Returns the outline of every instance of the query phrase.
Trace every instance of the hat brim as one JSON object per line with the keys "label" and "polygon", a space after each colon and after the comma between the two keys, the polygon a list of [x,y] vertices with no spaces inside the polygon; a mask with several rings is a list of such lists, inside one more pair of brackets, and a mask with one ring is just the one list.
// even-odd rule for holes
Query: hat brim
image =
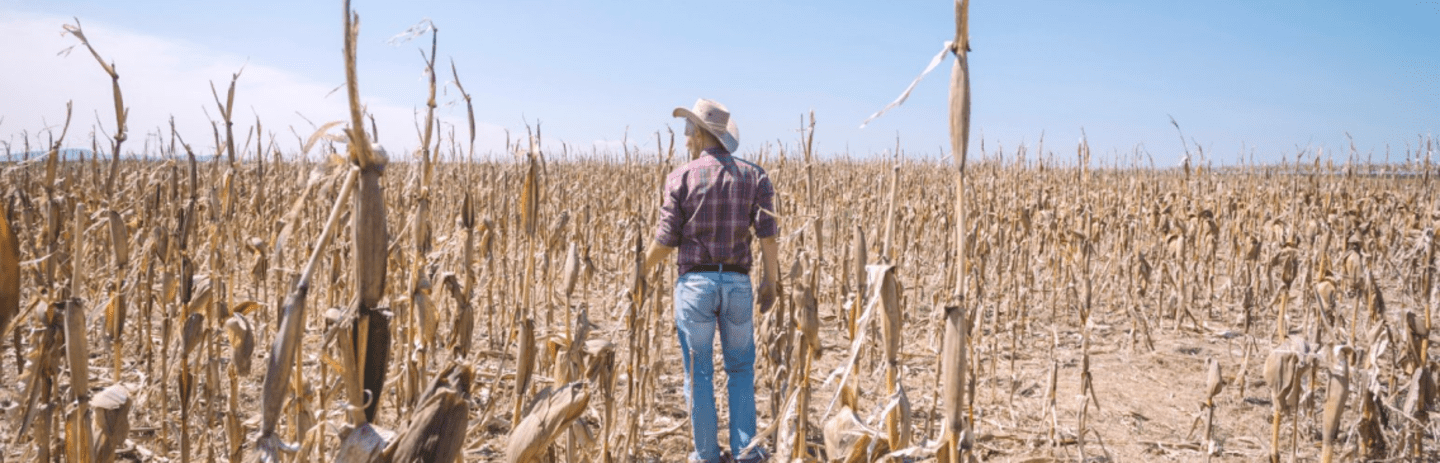
{"label": "hat brim", "polygon": [[726,128],[722,131],[708,124],[698,115],[688,108],[678,107],[672,111],[672,117],[684,117],[691,123],[697,127],[701,128],[721,142],[722,146],[730,153],[734,153],[739,145],[737,134],[738,130],[732,118],[728,123]]}

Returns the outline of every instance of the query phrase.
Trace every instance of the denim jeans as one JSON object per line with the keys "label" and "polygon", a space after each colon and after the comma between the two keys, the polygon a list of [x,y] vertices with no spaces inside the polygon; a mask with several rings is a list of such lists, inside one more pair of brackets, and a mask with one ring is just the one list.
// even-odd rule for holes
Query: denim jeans
{"label": "denim jeans", "polygon": [[718,328],[726,372],[729,409],[729,444],[738,461],[759,460],[759,449],[740,459],[739,451],[749,445],[756,432],[756,413],[754,395],[754,364],[755,356],[753,298],[750,278],[743,274],[723,272],[692,272],[679,276],[674,291],[676,327],[685,369],[684,389],[690,414],[694,452],[689,455],[690,461],[719,462],[722,455],[717,436],[717,414],[714,393],[714,339]]}

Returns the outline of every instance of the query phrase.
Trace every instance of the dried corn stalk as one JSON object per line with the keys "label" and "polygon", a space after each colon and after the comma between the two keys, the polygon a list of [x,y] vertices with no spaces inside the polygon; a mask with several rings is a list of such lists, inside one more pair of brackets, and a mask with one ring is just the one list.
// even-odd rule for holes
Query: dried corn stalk
{"label": "dried corn stalk", "polygon": [[[903,309],[900,305],[901,288],[892,265],[873,265],[867,267],[868,279],[878,285],[875,292],[883,311],[882,330],[884,341],[884,350],[886,395],[893,397],[904,398],[903,389],[899,382],[899,364],[900,350],[903,338],[902,331]],[[887,439],[891,449],[901,449],[909,446],[910,434],[910,424],[908,420],[908,401],[900,400],[900,405],[890,410],[885,417]]]}
{"label": "dried corn stalk", "polygon": [[1349,394],[1350,375],[1349,356],[1353,353],[1353,349],[1348,346],[1336,346],[1333,350],[1332,359],[1332,367],[1328,370],[1329,381],[1323,413],[1322,428],[1322,462],[1327,463],[1333,462],[1335,440],[1339,429],[1341,416],[1344,412]]}
{"label": "dried corn stalk", "polygon": [[947,306],[944,310],[944,334],[940,358],[941,384],[941,400],[944,408],[942,413],[945,432],[942,443],[942,450],[939,454],[941,461],[956,463],[963,461],[962,456],[968,445],[968,425],[964,411],[966,379],[968,368],[966,345],[968,344],[969,322],[964,309],[956,306]]}
{"label": "dried corn stalk", "polygon": [[534,372],[537,350],[536,345],[534,320],[526,317],[518,326],[518,359],[516,377],[516,386],[514,400],[514,413],[512,417],[512,427],[518,427],[522,418],[522,409],[525,393],[528,388],[531,376]]}
{"label": "dried corn stalk", "polygon": [[467,294],[461,287],[455,275],[447,273],[441,276],[442,283],[456,303],[456,315],[449,343],[453,352],[459,357],[466,357],[471,349],[474,336],[475,320],[474,310]]}
{"label": "dried corn stalk", "polygon": [[[19,241],[10,224],[9,211],[4,201],[0,201],[0,345],[4,342],[10,323],[19,313],[20,290]],[[18,345],[13,347],[18,353]]]}
{"label": "dried corn stalk", "polygon": [[[78,18],[75,25],[64,24],[65,32],[75,36],[91,53],[104,70],[112,79],[112,84],[116,129],[113,139],[112,151],[113,155],[110,171],[106,179],[103,191],[107,196],[114,191],[114,185],[120,166],[121,145],[127,138],[127,129],[128,109],[124,104],[119,83],[119,76],[113,63],[107,63],[88,41],[84,34]],[[52,160],[56,159],[52,155]]]}
{"label": "dried corn stalk", "polygon": [[386,211],[381,180],[388,159],[384,150],[372,145],[364,127],[356,65],[358,27],[358,15],[353,13],[347,0],[344,4],[344,51],[347,93],[350,111],[349,140],[349,160],[359,167],[359,176],[354,196],[352,217],[353,271],[358,313],[354,328],[355,346],[358,351],[357,361],[363,374],[363,387],[369,398],[365,408],[365,419],[373,422],[378,411],[389,357],[391,313],[379,305],[386,288],[388,235],[386,221]]}
{"label": "dried corn stalk", "polygon": [[1214,399],[1222,391],[1224,384],[1219,363],[1214,358],[1208,358],[1206,363],[1207,367],[1206,378],[1206,396],[1204,407],[1207,413],[1206,418],[1205,443],[1207,447],[1207,457],[1214,454],[1218,449],[1213,438],[1213,422],[1215,406]]}
{"label": "dried corn stalk", "polygon": [[533,148],[527,155],[526,171],[521,194],[521,227],[527,237],[534,237],[538,220],[540,195],[541,189],[540,185],[538,161]]}
{"label": "dried corn stalk", "polygon": [[1280,459],[1279,452],[1280,425],[1283,415],[1292,413],[1297,407],[1301,391],[1300,380],[1300,354],[1291,349],[1289,345],[1272,351],[1267,358],[1264,369],[1264,379],[1271,388],[1272,394],[1273,411],[1271,462],[1278,463]]}
{"label": "dried corn stalk", "polygon": [[1403,411],[1411,420],[1407,423],[1410,431],[1412,444],[1410,458],[1420,459],[1424,454],[1424,447],[1423,443],[1429,419],[1429,409],[1436,396],[1435,385],[1428,367],[1416,368],[1409,381],[1403,405]]}
{"label": "dried corn stalk", "polygon": [[78,296],[83,285],[84,270],[81,265],[83,253],[83,234],[87,217],[84,207],[77,204],[75,211],[75,227],[71,237],[75,248],[72,260],[72,287],[70,291],[71,298],[66,301],[64,314],[65,348],[70,370],[70,397],[76,407],[67,421],[66,447],[69,461],[88,462],[93,454],[91,436],[91,420],[89,406],[89,386],[88,345],[85,327],[86,318],[84,308]]}

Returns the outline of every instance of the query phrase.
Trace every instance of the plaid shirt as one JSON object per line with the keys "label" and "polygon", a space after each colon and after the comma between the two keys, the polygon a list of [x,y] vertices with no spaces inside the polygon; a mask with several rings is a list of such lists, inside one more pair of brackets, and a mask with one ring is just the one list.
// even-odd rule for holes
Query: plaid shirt
{"label": "plaid shirt", "polygon": [[778,226],[774,217],[760,210],[773,211],[774,189],[766,172],[756,164],[734,157],[722,149],[705,150],[700,157],[673,171],[667,176],[655,241],[662,245],[678,248],[677,262],[680,274],[687,273],[693,266],[708,264],[731,264],[748,267],[752,264],[750,227],[754,226],[754,237],[769,238],[778,234]]}

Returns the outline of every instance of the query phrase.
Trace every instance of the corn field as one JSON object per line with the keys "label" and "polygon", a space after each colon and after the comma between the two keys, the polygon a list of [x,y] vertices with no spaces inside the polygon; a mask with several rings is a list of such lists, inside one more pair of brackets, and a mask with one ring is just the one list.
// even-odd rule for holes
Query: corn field
{"label": "corn field", "polygon": [[[94,143],[106,159],[61,157],[71,125],[52,136],[43,157],[6,152],[0,187],[0,461],[537,462],[681,461],[691,446],[670,297],[674,265],[635,279],[643,247],[652,239],[665,174],[686,162],[672,134],[658,134],[621,152],[584,155],[538,144],[539,133],[510,143],[513,157],[476,163],[463,138],[434,136],[434,42],[428,57],[431,90],[422,148],[407,154],[380,150],[358,103],[352,18],[346,5],[346,47],[351,113],[314,131],[299,152],[283,152],[242,132],[265,133],[229,118],[235,91],[214,93],[221,118],[211,147],[172,130],[168,145],[122,160],[126,113],[115,69],[116,132]],[[983,152],[965,168],[961,198],[949,162],[887,155],[861,159],[820,157],[804,138],[793,147],[766,145],[739,154],[766,167],[777,189],[783,297],[773,310],[756,314],[758,441],[781,461],[1012,461],[1432,461],[1440,458],[1433,318],[1440,311],[1435,232],[1440,223],[1432,139],[1407,156],[1424,164],[1377,165],[1304,153],[1282,165],[1157,169],[1136,159],[1092,162],[1087,147]],[[968,212],[957,235],[957,199]],[[68,30],[89,47],[78,23]]]}

